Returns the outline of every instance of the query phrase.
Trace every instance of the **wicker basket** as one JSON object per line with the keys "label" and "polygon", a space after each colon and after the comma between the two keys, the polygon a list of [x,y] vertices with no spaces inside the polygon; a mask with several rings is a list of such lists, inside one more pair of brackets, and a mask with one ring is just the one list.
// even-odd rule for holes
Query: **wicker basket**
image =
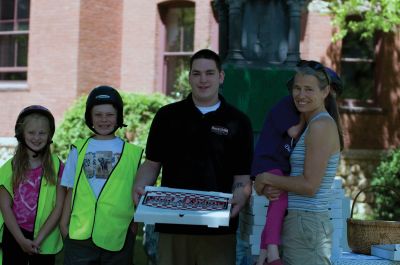
{"label": "wicker basket", "polygon": [[364,191],[377,188],[382,188],[392,190],[400,199],[400,193],[392,188],[385,186],[380,186],[371,186],[361,190],[356,196],[354,200],[352,205],[350,218],[347,219],[347,236],[348,244],[350,248],[353,252],[358,253],[370,255],[371,251],[371,245],[382,244],[391,244],[400,243],[400,222],[394,221],[388,221],[378,220],[374,221],[370,220],[362,220],[352,219],[353,215],[354,205],[357,200],[358,196]]}

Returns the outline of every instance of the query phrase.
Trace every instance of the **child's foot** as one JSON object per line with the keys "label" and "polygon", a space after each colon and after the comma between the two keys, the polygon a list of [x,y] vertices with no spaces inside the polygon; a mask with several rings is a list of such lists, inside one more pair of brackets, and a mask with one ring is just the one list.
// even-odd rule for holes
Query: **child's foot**
{"label": "child's foot", "polygon": [[267,250],[265,249],[260,249],[260,251],[258,259],[256,263],[254,264],[257,265],[262,265],[266,264],[267,258],[266,260],[267,256]]}
{"label": "child's foot", "polygon": [[277,259],[271,262],[267,262],[263,265],[283,265],[282,261],[279,259]]}

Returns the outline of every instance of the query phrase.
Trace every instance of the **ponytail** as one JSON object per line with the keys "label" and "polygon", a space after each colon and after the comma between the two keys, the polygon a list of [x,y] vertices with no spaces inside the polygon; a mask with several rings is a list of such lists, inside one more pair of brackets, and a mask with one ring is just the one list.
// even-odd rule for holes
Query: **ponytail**
{"label": "ponytail", "polygon": [[325,107],[327,111],[335,121],[337,128],[339,137],[340,145],[340,150],[343,150],[344,144],[343,135],[343,131],[341,126],[340,117],[336,100],[335,96],[330,92],[326,98],[325,101]]}

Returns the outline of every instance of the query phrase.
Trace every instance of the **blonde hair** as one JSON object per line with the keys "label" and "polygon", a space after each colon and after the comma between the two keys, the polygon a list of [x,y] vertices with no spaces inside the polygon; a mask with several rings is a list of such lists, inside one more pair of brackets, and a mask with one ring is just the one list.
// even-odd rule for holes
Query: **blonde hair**
{"label": "blonde hair", "polygon": [[[24,143],[18,142],[12,161],[12,180],[13,188],[15,188],[26,179],[27,172],[31,169],[29,160],[28,149]],[[48,143],[44,148],[39,155],[41,159],[42,171],[42,176],[46,179],[49,184],[56,185],[55,169],[53,164],[50,147]],[[16,129],[16,134],[24,136],[24,131],[26,128],[28,122],[32,120],[39,120],[37,119],[45,120],[47,124],[50,138],[50,122],[47,117],[41,114],[36,113],[32,113],[23,118],[21,122],[17,124]],[[49,142],[52,139],[48,139]]]}

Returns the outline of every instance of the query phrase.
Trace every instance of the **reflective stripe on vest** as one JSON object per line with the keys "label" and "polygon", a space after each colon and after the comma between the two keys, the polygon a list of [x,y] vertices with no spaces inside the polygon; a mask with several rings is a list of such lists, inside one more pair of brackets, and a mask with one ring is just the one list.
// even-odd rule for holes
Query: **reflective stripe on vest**
{"label": "reflective stripe on vest", "polygon": [[134,204],[131,196],[136,172],[142,156],[142,149],[134,145],[124,142],[120,158],[116,164],[101,191],[97,200],[88,181],[83,168],[83,162],[88,144],[89,139],[80,141],[75,145],[78,152],[78,159],[74,184],[71,207],[71,216],[69,230],[69,238],[76,240],[84,240],[92,238],[94,245],[110,251],[118,251],[122,249],[134,212]]}
{"label": "reflective stripe on vest", "polygon": [[[56,196],[57,184],[56,185],[49,184],[45,178],[41,176],[41,181],[39,193],[34,228],[34,238],[36,238],[40,230],[54,209],[56,202]],[[43,241],[41,245],[41,254],[55,254],[62,250],[63,244],[58,224],[47,236]],[[14,194],[12,186],[12,159],[10,159],[0,168],[0,183],[14,199]],[[58,182],[58,178],[60,166],[60,161],[58,157],[52,154],[52,159],[55,171],[58,173],[54,176],[57,183]],[[1,215],[0,226],[3,228],[4,222]],[[1,241],[3,229],[0,230],[1,235],[0,239]]]}

